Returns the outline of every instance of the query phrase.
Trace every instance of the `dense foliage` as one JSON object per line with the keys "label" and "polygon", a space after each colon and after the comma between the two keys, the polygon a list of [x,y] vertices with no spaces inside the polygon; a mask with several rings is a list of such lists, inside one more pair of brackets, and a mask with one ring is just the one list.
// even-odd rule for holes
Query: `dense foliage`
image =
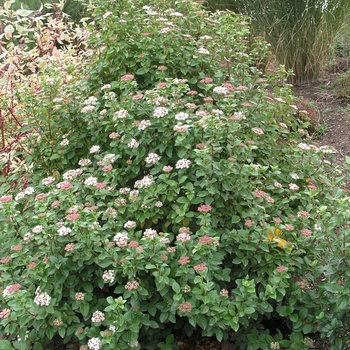
{"label": "dense foliage", "polygon": [[[348,261],[348,200],[342,190],[342,176],[333,171],[331,164],[332,148],[310,145],[304,113],[295,106],[283,67],[272,77],[262,70],[268,54],[266,43],[259,38],[250,39],[246,19],[229,12],[207,13],[192,1],[170,2],[147,1],[135,7],[132,1],[93,0],[87,50],[71,55],[51,55],[30,84],[17,84],[18,118],[29,121],[22,130],[30,153],[27,157],[28,177],[23,188],[12,189],[6,182],[0,188],[0,220],[2,228],[0,262],[2,297],[0,301],[1,349],[50,349],[68,343],[81,349],[177,349],[173,334],[180,327],[189,335],[196,329],[220,340],[229,338],[242,349],[309,349],[315,331],[330,339],[333,349],[344,348],[348,335],[349,296]],[[275,320],[279,327],[268,326]]]}

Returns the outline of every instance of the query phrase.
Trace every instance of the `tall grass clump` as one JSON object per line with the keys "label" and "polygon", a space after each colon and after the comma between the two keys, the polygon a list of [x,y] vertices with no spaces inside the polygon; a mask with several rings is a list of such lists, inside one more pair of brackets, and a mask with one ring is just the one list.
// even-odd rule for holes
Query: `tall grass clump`
{"label": "tall grass clump", "polygon": [[[231,0],[229,3],[236,11],[251,15],[253,31],[265,36],[265,39],[270,43],[279,63],[284,65],[287,70],[291,69],[294,74],[290,79],[291,82],[297,84],[308,83],[316,80],[325,61],[334,38],[350,11],[350,2],[346,0],[282,0],[280,1],[250,0],[243,3],[241,1]],[[212,1],[208,3],[215,7],[217,1]]]}
{"label": "tall grass clump", "polygon": [[349,335],[349,304],[348,199],[342,189],[342,176],[331,169],[332,149],[310,144],[306,124],[295,118],[296,111],[289,85],[284,84],[287,75],[282,66],[276,76],[265,76],[259,69],[259,62],[269,54],[265,42],[260,39],[248,40],[249,32],[245,19],[230,12],[208,13],[193,1],[142,1],[134,7],[134,1],[94,0],[91,4],[92,17],[86,51],[75,53],[87,57],[76,71],[66,62],[63,54],[51,57],[31,85],[18,84],[14,97],[21,107],[17,112],[26,122],[26,146],[30,151],[26,181],[16,188],[3,184],[0,197],[1,248],[0,255],[0,345],[2,349],[53,349],[65,344],[82,350],[149,349],[179,349],[174,335],[180,329],[190,336],[196,330],[220,340],[230,339],[241,349],[309,349],[317,332],[330,339],[333,349],[344,347]]}

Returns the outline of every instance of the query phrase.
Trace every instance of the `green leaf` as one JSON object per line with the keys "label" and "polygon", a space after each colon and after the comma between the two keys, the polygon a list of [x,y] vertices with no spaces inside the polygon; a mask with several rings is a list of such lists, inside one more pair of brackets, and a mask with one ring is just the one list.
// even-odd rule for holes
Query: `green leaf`
{"label": "green leaf", "polygon": [[293,322],[297,322],[299,318],[297,314],[292,314],[290,315],[289,316],[290,320]]}
{"label": "green leaf", "polygon": [[244,309],[245,314],[250,315],[248,314],[252,314],[256,311],[255,310],[253,307],[249,306]]}
{"label": "green leaf", "polygon": [[349,303],[349,299],[348,295],[343,295],[337,300],[336,305],[336,311],[343,311],[343,310]]}
{"label": "green leaf", "polygon": [[89,307],[89,303],[85,302],[83,302],[80,306],[80,311],[85,318],[89,315],[90,308]]}
{"label": "green leaf", "polygon": [[174,292],[178,294],[179,293],[181,292],[181,288],[179,284],[174,280],[172,282],[172,288]]}
{"label": "green leaf", "polygon": [[221,329],[217,329],[215,333],[215,335],[218,341],[221,342],[223,338],[223,334],[224,335],[222,330]]}
{"label": "green leaf", "polygon": [[10,24],[8,25],[4,28],[4,33],[13,33],[15,30],[15,28]]}
{"label": "green leaf", "polygon": [[33,350],[43,350],[43,348],[41,344],[41,343],[36,342],[34,345]]}
{"label": "green leaf", "polygon": [[26,17],[33,13],[34,12],[29,10],[23,9],[18,9],[16,12],[16,14],[20,15],[18,16]]}
{"label": "green leaf", "polygon": [[307,334],[313,332],[314,326],[311,324],[305,324],[303,327],[303,331],[302,329],[303,334]]}
{"label": "green leaf", "polygon": [[5,350],[12,350],[14,349],[11,344],[8,340],[0,340],[0,349]]}

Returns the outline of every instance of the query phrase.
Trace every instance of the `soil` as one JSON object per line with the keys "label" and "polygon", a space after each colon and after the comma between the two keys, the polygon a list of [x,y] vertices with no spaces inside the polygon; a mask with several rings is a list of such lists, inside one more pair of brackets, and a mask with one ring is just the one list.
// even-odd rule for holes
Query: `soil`
{"label": "soil", "polygon": [[[326,145],[332,146],[337,151],[336,156],[336,163],[341,166],[344,162],[346,156],[350,156],[350,99],[345,99],[340,96],[341,85],[338,78],[348,69],[350,63],[350,59],[336,58],[329,64],[328,69],[323,71],[318,81],[312,84],[308,84],[294,87],[293,90],[295,95],[302,104],[313,111],[310,115],[310,121],[313,125],[312,136],[314,140],[321,146]],[[349,91],[350,98],[350,75],[347,76]]]}

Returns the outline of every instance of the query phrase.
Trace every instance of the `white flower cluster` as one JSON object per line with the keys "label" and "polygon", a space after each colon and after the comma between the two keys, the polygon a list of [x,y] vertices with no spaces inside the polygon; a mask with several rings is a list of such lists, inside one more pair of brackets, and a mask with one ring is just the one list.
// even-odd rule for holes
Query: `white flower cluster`
{"label": "white flower cluster", "polygon": [[104,215],[108,216],[109,217],[113,218],[117,217],[117,213],[118,214],[116,210],[115,209],[110,207],[111,208],[107,208],[104,213]]}
{"label": "white flower cluster", "polygon": [[85,180],[84,183],[85,185],[89,186],[93,186],[97,184],[97,182],[98,182],[96,177],[91,176]]}
{"label": "white flower cluster", "polygon": [[90,154],[99,152],[100,150],[100,146],[96,145],[93,145],[90,149]]}
{"label": "white flower cluster", "polygon": [[136,226],[136,222],[134,221],[128,221],[124,224],[124,228],[126,228],[130,229],[135,227]]}
{"label": "white flower cluster", "polygon": [[95,311],[92,315],[92,319],[91,317],[92,322],[98,323],[99,322],[103,322],[105,319],[105,314],[100,311]]}
{"label": "white flower cluster", "polygon": [[103,281],[106,283],[113,283],[115,278],[114,275],[114,274],[113,270],[107,270],[106,272],[105,270],[102,276]]}
{"label": "white flower cluster", "polygon": [[44,186],[48,186],[54,182],[55,180],[55,178],[51,176],[48,177],[43,179],[41,182]]}
{"label": "white flower cluster", "polygon": [[91,96],[82,103],[86,106],[84,106],[81,111],[83,113],[89,113],[95,110],[96,106],[95,106],[97,102],[97,98],[93,96]]}
{"label": "white flower cluster", "polygon": [[106,154],[102,160],[102,162],[107,163],[114,163],[116,156],[115,154]]}
{"label": "white flower cluster", "polygon": [[118,119],[125,119],[127,117],[128,113],[125,109],[122,109],[114,113],[114,115],[113,120]]}
{"label": "white flower cluster", "polygon": [[157,163],[160,159],[160,156],[158,154],[154,153],[149,153],[145,160],[145,162],[148,164],[153,164]]}
{"label": "white flower cluster", "polygon": [[77,177],[83,173],[83,170],[81,169],[77,169],[73,170],[69,170],[63,174],[63,179],[66,180],[71,180]]}
{"label": "white flower cluster", "polygon": [[91,160],[87,158],[82,158],[84,159],[80,159],[78,163],[80,166],[89,166],[87,165],[91,164]]}
{"label": "white flower cluster", "polygon": [[229,93],[229,90],[225,87],[222,86],[218,86],[214,88],[213,91],[213,92],[221,95],[225,95]]}
{"label": "white flower cluster", "polygon": [[63,227],[60,227],[57,231],[60,237],[61,236],[65,236],[69,234],[72,230],[71,228],[65,226],[61,226]]}
{"label": "white flower cluster", "polygon": [[161,118],[165,116],[169,113],[168,109],[164,107],[158,107],[154,110],[154,114],[153,114],[155,118]]}
{"label": "white flower cluster", "polygon": [[27,232],[24,236],[23,238],[24,242],[28,244],[29,243],[31,242],[34,236],[33,235],[31,232]]}
{"label": "white flower cluster", "polygon": [[34,188],[32,187],[28,187],[23,191],[18,193],[15,197],[15,199],[16,201],[21,199],[25,197],[27,195],[33,194],[34,192]]}
{"label": "white flower cluster", "polygon": [[[149,176],[146,176],[142,179],[141,180],[137,180],[134,185],[135,188],[140,188],[149,187],[153,182],[153,177],[151,175],[147,175]],[[131,197],[131,194],[130,195]]]}
{"label": "white flower cluster", "polygon": [[140,130],[144,130],[151,125],[151,122],[148,120],[141,120],[138,126],[139,131]]}
{"label": "white flower cluster", "polygon": [[128,144],[127,146],[130,148],[136,149],[137,147],[138,149],[139,143],[134,139],[132,139]]}
{"label": "white flower cluster", "polygon": [[204,48],[199,48],[198,51],[198,53],[208,55],[211,53],[206,49]]}
{"label": "white flower cluster", "polygon": [[187,120],[189,118],[189,114],[184,112],[180,112],[176,114],[175,117],[176,120]]}
{"label": "white flower cluster", "polygon": [[43,230],[43,226],[41,225],[36,225],[32,230],[33,233],[39,233]]}
{"label": "white flower cluster", "polygon": [[89,349],[92,350],[100,350],[102,346],[102,345],[101,341],[97,338],[92,338],[88,341],[88,345],[87,343]]}
{"label": "white flower cluster", "polygon": [[116,243],[117,246],[122,247],[123,247],[127,245],[128,235],[126,232],[118,232],[114,237],[114,239],[113,239]]}
{"label": "white flower cluster", "polygon": [[143,234],[145,238],[149,239],[153,239],[156,238],[157,234],[157,231],[153,229],[149,228],[150,229],[146,229]]}
{"label": "white flower cluster", "polygon": [[50,303],[51,298],[48,293],[40,291],[40,287],[38,287],[35,293],[36,295],[34,299],[34,303],[40,306],[48,306]]}
{"label": "white flower cluster", "polygon": [[191,161],[187,159],[182,159],[178,161],[177,160],[176,166],[175,164],[176,169],[184,169],[189,168],[190,164],[191,166]]}
{"label": "white flower cluster", "polygon": [[120,194],[124,194],[125,195],[129,193],[130,193],[130,188],[120,188],[119,191]]}
{"label": "white flower cluster", "polygon": [[191,126],[187,124],[184,124],[180,122],[176,124],[173,128],[174,131],[181,132],[186,132],[188,128],[192,127]]}
{"label": "white flower cluster", "polygon": [[69,140],[66,138],[65,138],[60,142],[60,146],[65,146],[69,145]]}

